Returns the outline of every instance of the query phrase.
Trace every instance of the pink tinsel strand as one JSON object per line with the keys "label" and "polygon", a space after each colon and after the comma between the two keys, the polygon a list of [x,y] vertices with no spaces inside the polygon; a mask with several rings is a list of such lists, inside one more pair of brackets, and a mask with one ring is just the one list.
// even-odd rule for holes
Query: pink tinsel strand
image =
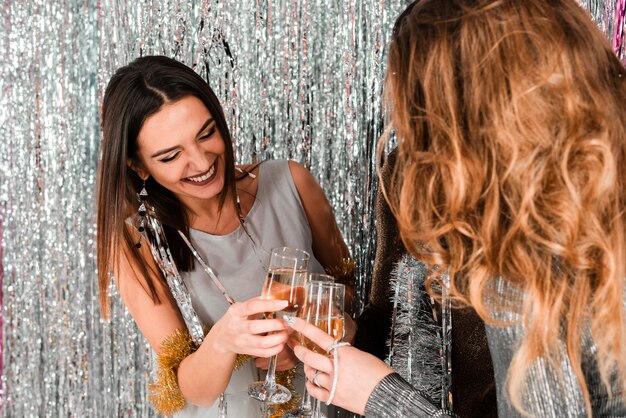
{"label": "pink tinsel strand", "polygon": [[[615,7],[615,14],[613,36],[612,43],[613,49],[617,56],[621,58],[625,58],[626,54],[623,54],[624,51],[622,51],[624,36],[624,22],[626,11],[626,0],[616,0]],[[625,55],[624,57],[621,56]]]}

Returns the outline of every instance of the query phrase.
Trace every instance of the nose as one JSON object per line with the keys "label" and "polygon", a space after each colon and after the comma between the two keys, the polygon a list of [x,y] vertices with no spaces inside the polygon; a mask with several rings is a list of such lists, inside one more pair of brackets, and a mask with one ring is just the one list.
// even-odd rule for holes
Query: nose
{"label": "nose", "polygon": [[205,152],[200,144],[196,144],[192,149],[189,154],[189,168],[197,174],[207,172],[211,164],[212,159],[209,153]]}

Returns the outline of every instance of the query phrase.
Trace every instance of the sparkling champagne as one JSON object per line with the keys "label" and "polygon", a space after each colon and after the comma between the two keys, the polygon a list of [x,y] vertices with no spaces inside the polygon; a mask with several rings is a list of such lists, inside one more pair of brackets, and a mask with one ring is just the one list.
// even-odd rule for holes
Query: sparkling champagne
{"label": "sparkling champagne", "polygon": [[[343,338],[345,330],[344,329],[345,325],[344,316],[332,316],[334,317],[319,318],[314,321],[315,326],[331,336],[335,341],[339,341]],[[300,334],[301,343],[309,349],[317,353],[324,354],[325,352],[325,348],[320,348],[319,346]]]}
{"label": "sparkling champagne", "polygon": [[262,292],[262,298],[267,299],[286,300],[290,304],[281,311],[273,313],[266,314],[267,318],[273,318],[275,313],[279,317],[286,315],[297,315],[298,311],[304,302],[306,293],[304,285],[306,281],[307,270],[295,270],[278,268],[269,270],[265,282]]}

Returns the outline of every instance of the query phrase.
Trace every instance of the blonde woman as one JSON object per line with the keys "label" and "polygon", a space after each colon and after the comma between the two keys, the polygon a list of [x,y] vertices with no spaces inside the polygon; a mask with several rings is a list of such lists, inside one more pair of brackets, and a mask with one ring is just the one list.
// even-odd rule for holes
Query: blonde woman
{"label": "blonde woman", "polygon": [[[399,141],[397,167],[387,193],[404,245],[418,259],[438,268],[430,280],[447,271],[451,292],[457,303],[472,306],[486,323],[496,380],[499,416],[572,417],[591,416],[626,417],[626,318],[625,305],[626,249],[626,81],[626,71],[612,52],[609,43],[574,0],[423,0],[413,3],[397,21],[390,47],[386,90],[393,128]],[[451,411],[441,411],[379,360],[351,347],[334,348],[331,338],[301,321],[289,318],[287,322],[333,354],[329,359],[296,345],[295,353],[306,365],[311,395],[370,417],[424,417],[453,415]]]}

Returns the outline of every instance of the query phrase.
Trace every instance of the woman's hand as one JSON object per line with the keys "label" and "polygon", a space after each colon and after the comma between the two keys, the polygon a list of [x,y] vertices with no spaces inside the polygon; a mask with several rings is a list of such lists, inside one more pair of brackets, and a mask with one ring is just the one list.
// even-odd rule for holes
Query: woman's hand
{"label": "woman's hand", "polygon": [[[363,416],[367,400],[376,386],[384,377],[393,372],[391,368],[377,358],[353,347],[339,347],[337,352],[338,356],[338,379],[333,404]],[[307,349],[292,338],[289,342],[295,354],[305,365],[305,372],[308,379],[306,386],[312,396],[324,402],[328,400],[332,386],[334,370],[332,356],[317,354]],[[296,331],[301,333],[324,350],[335,342],[332,337],[316,327],[298,318],[289,317],[285,322]],[[313,383],[314,376],[319,386]],[[320,371],[315,377],[316,370]],[[292,325],[287,321],[293,321]]]}
{"label": "woman's hand", "polygon": [[[281,371],[288,370],[296,366],[298,361],[293,351],[289,346],[285,346],[285,348],[278,355],[276,363],[276,370]],[[256,358],[255,363],[256,367],[260,369],[267,370],[269,367],[269,358]]]}
{"label": "woman's hand", "polygon": [[210,332],[214,335],[214,349],[220,353],[248,354],[254,357],[270,357],[283,351],[288,337],[287,328],[281,319],[258,319],[262,313],[280,311],[288,305],[288,301],[263,299],[258,297],[231,305],[227,311],[213,327]]}

